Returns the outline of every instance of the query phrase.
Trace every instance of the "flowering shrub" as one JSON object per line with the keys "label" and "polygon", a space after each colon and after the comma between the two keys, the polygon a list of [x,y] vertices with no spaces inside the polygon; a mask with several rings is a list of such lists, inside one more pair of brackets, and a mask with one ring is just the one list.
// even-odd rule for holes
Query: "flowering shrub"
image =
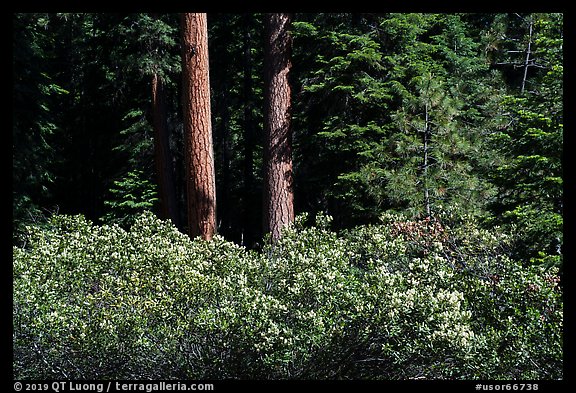
{"label": "flowering shrub", "polygon": [[562,378],[562,302],[555,271],[522,267],[505,255],[506,237],[465,226],[454,230],[428,221],[410,222],[388,215],[381,225],[360,227],[339,235],[327,229],[331,218],[319,215],[315,228],[304,226],[304,216],[286,230],[281,240],[259,252],[249,251],[217,236],[210,242],[191,240],[171,225],[147,213],[140,215],[129,231],[114,225],[95,226],[80,216],[54,216],[49,229],[30,227],[22,247],[13,248],[14,282],[14,374],[16,378],[166,379],[239,378],[360,378],[383,379],[439,378]]}
{"label": "flowering shrub", "polygon": [[[444,337],[458,351],[445,352],[446,348],[437,348],[420,360],[410,361],[402,370],[419,369],[416,373],[427,377],[483,379],[533,379],[562,378],[562,343],[563,305],[557,269],[534,266],[523,267],[520,262],[511,260],[507,255],[512,239],[501,233],[481,229],[469,222],[457,228],[444,228],[437,222],[423,221],[404,221],[398,216],[388,215],[383,218],[383,225],[358,228],[347,234],[347,242],[356,255],[353,262],[371,272],[384,271],[389,275],[400,275],[408,280],[415,280],[422,287],[419,291],[420,308],[448,298],[453,307],[443,313],[429,312],[429,318],[402,319],[404,323],[423,324],[425,329],[436,326],[430,337]],[[407,296],[416,285],[411,284],[403,295],[396,286],[393,293],[408,305],[413,304]],[[439,316],[452,317],[453,325],[431,323]],[[423,349],[434,340],[426,339],[422,343]],[[422,372],[422,365],[426,365],[426,371]],[[406,353],[408,345],[401,349]]]}

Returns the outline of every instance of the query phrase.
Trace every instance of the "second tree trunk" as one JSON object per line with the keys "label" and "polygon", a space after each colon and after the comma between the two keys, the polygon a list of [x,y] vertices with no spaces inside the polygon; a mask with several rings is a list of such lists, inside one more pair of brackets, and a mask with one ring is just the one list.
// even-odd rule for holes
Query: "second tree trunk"
{"label": "second tree trunk", "polygon": [[264,154],[265,171],[264,176],[264,193],[263,197],[264,211],[264,231],[271,234],[273,241],[277,240],[281,235],[282,228],[294,220],[293,188],[292,139],[290,123],[291,93],[288,76],[291,66],[291,41],[289,33],[291,18],[290,14],[266,14],[265,19],[266,36],[265,41],[264,68],[265,75],[264,86],[265,103],[264,126],[265,135]]}

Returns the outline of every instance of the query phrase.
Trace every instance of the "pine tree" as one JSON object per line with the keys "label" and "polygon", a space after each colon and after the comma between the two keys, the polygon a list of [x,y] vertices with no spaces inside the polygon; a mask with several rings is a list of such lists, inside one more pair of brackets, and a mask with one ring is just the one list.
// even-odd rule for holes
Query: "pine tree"
{"label": "pine tree", "polygon": [[563,171],[562,167],[563,143],[563,19],[561,14],[531,14],[521,16],[511,15],[505,30],[511,37],[524,37],[525,48],[530,41],[530,56],[538,66],[530,67],[526,78],[523,69],[503,69],[508,73],[515,72],[516,76],[509,84],[509,94],[501,100],[501,126],[492,136],[491,141],[503,158],[491,173],[494,182],[498,187],[498,193],[492,205],[493,223],[516,229],[517,239],[517,256],[527,262],[561,266],[562,262],[563,230]]}
{"label": "pine tree", "polygon": [[472,172],[470,155],[476,147],[472,142],[469,132],[459,120],[463,102],[450,94],[444,82],[430,72],[414,77],[404,95],[404,103],[394,117],[399,132],[393,134],[395,164],[384,168],[384,176],[388,196],[399,203],[413,216],[435,217],[439,215],[460,215],[465,212],[474,212],[480,202],[476,199],[476,195],[484,191],[487,186]]}
{"label": "pine tree", "polygon": [[337,14],[297,14],[294,24],[294,63],[295,99],[294,122],[295,185],[298,192],[298,203],[304,210],[329,212],[334,218],[334,226],[348,226],[365,222],[378,217],[380,208],[367,190],[364,181],[357,176],[365,157],[360,154],[372,148],[385,132],[389,119],[387,98],[391,95],[382,87],[386,79],[382,61],[382,48],[378,35],[378,17],[371,15]]}
{"label": "pine tree", "polygon": [[179,225],[175,184],[173,168],[173,162],[170,148],[169,133],[167,121],[167,110],[165,100],[164,84],[162,78],[159,74],[153,73],[151,83],[152,111],[152,121],[154,132],[154,154],[157,179],[160,193],[161,218],[170,219],[177,226]]}
{"label": "pine tree", "polygon": [[62,96],[70,94],[57,82],[56,74],[50,67],[55,57],[50,45],[54,32],[47,14],[13,14],[13,98],[12,121],[12,185],[14,230],[18,231],[20,223],[41,217],[54,190],[53,185],[55,178],[53,170],[53,162],[56,156],[53,141],[59,132],[57,117],[57,102]]}
{"label": "pine tree", "polygon": [[[177,20],[173,15],[167,14],[163,15],[139,13],[125,15],[108,33],[114,42],[109,51],[115,67],[110,67],[107,71],[120,96],[125,96],[120,92],[129,92],[129,98],[122,122],[125,128],[120,130],[115,151],[123,158],[117,166],[117,172],[114,176],[114,183],[123,182],[128,174],[138,174],[141,183],[156,184],[159,200],[152,208],[163,218],[170,219],[178,227],[180,216],[178,212],[173,150],[176,110],[174,76],[178,75],[180,70],[180,58],[176,41],[178,33]],[[109,206],[119,197],[116,185],[110,187],[105,205]]]}
{"label": "pine tree", "polygon": [[209,70],[207,16],[202,13],[184,13],[182,17],[182,39],[183,111],[185,139],[185,158],[188,210],[188,230],[191,237],[201,236],[205,240],[211,240],[216,232],[216,201],[215,176],[211,120]]}
{"label": "pine tree", "polygon": [[265,133],[264,156],[265,170],[264,193],[264,231],[271,234],[273,240],[278,239],[281,235],[282,228],[294,220],[292,148],[292,140],[290,119],[291,91],[288,77],[291,66],[291,41],[289,30],[292,17],[288,14],[268,14],[265,18],[265,24],[266,36],[264,61],[265,79],[265,112],[264,127]]}
{"label": "pine tree", "polygon": [[[499,94],[487,66],[479,56],[479,43],[472,39],[459,15],[418,14],[362,15],[331,15],[317,15],[310,21],[299,21],[295,24],[299,44],[306,47],[299,53],[298,64],[309,67],[302,76],[295,131],[298,137],[297,152],[305,163],[298,168],[297,182],[306,182],[307,194],[312,194],[309,203],[328,210],[336,216],[335,223],[345,225],[375,221],[385,210],[392,209],[408,212],[412,215],[425,215],[440,211],[453,217],[465,212],[479,215],[494,191],[481,174],[492,158],[489,150],[483,148],[482,132],[486,129],[493,110],[492,96]],[[305,160],[312,155],[316,160]]]}

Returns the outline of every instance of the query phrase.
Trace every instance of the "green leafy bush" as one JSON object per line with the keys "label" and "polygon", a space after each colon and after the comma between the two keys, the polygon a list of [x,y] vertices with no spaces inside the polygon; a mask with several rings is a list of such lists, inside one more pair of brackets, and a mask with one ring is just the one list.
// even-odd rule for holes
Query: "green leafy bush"
{"label": "green leafy bush", "polygon": [[474,227],[446,228],[431,221],[403,221],[397,216],[386,216],[382,225],[360,227],[339,235],[328,229],[331,217],[318,216],[314,227],[305,226],[305,216],[285,231],[281,240],[259,252],[246,250],[217,236],[213,241],[191,240],[170,224],[146,213],[138,217],[129,231],[115,225],[95,226],[80,216],[54,216],[49,229],[30,227],[23,246],[13,248],[14,280],[14,374],[16,378],[170,379],[235,378],[363,379],[460,378],[562,378],[562,302],[555,271],[523,267],[506,257],[506,238]]}
{"label": "green leafy bush", "polygon": [[[562,378],[562,342],[563,306],[557,269],[534,266],[526,268],[508,257],[514,239],[495,230],[491,231],[481,229],[470,220],[455,228],[445,228],[440,223],[429,220],[415,221],[404,221],[398,216],[389,215],[384,217],[384,225],[358,228],[348,235],[348,243],[357,250],[356,263],[373,272],[382,270],[400,275],[413,283],[407,286],[405,294],[418,283],[419,307],[426,308],[441,300],[450,299],[453,307],[441,312],[432,309],[417,318],[405,317],[401,321],[430,331],[429,337],[448,337],[444,347],[429,348],[433,340],[425,338],[419,345],[417,341],[398,350],[407,354],[406,349],[413,347],[415,356],[424,349],[423,358],[416,357],[398,370],[416,369],[401,377],[410,377],[410,373],[431,377],[498,379]],[[439,315],[452,321],[452,325],[434,324]],[[401,293],[401,288],[394,288],[394,293]],[[409,298],[406,303],[412,305]]]}

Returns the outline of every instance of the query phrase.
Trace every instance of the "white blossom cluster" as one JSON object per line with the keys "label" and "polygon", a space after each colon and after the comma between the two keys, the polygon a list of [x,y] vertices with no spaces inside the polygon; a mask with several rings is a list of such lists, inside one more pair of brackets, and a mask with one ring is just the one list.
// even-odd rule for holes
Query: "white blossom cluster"
{"label": "white blossom cluster", "polygon": [[[259,252],[249,251],[218,236],[211,241],[194,240],[149,213],[140,216],[130,231],[115,225],[96,226],[79,217],[55,216],[50,229],[31,228],[24,246],[13,248],[14,294],[14,373],[17,378],[129,379],[144,378],[421,378],[488,378],[537,377],[546,369],[551,376],[550,360],[561,362],[562,307],[555,272],[524,270],[508,259],[486,250],[497,250],[496,237],[491,236],[481,248],[482,233],[474,239],[439,241],[420,249],[393,234],[398,226],[364,226],[341,236],[329,230],[330,217],[320,216],[316,227],[305,227],[303,218],[285,231],[281,240]],[[502,270],[487,274],[495,266]],[[502,347],[516,352],[502,353]]]}

